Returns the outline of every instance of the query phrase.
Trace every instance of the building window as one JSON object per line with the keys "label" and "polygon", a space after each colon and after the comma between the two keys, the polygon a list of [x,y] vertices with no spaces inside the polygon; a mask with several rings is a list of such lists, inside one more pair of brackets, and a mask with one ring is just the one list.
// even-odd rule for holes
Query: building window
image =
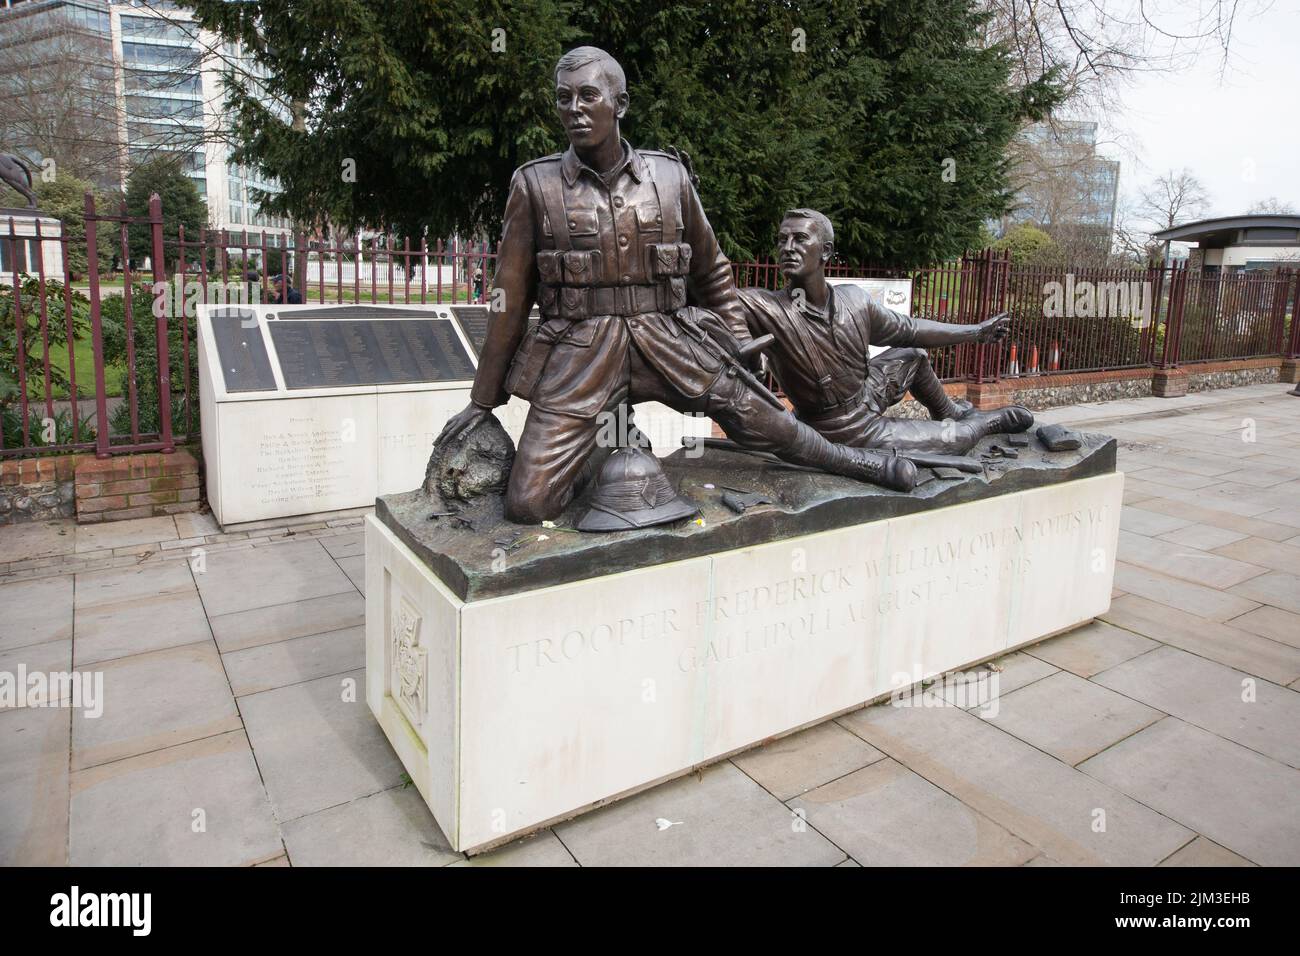
{"label": "building window", "polygon": [[134,94],[128,94],[125,99],[127,112],[131,117],[148,118],[181,118],[202,119],[203,107],[201,101],[192,99],[180,99],[163,96],[149,96]]}
{"label": "building window", "polygon": [[123,36],[139,37],[149,39],[161,39],[187,44],[193,41],[192,34],[179,25],[162,18],[124,15],[120,18]]}
{"label": "building window", "polygon": [[126,91],[137,91],[201,95],[201,76],[196,73],[180,75],[168,72],[161,73],[127,68],[124,73]]}
{"label": "building window", "polygon": [[124,63],[133,66],[156,66],[171,70],[196,70],[199,66],[199,54],[188,47],[163,46],[154,44],[123,42],[122,46]]}

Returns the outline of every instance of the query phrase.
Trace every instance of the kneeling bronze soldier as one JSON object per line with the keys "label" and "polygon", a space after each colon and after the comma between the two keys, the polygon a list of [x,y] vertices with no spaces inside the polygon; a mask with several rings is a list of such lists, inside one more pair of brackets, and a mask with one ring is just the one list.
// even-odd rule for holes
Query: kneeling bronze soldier
{"label": "kneeling bronze soldier", "polygon": [[[776,454],[787,461],[908,491],[916,484],[915,466],[905,461],[831,443],[776,403],[734,358],[750,338],[727,259],[720,250],[685,166],[674,154],[635,150],[619,137],[619,121],[629,105],[623,71],[609,55],[591,47],[567,52],[555,69],[557,112],[571,142],[568,151],[523,165],[513,174],[490,301],[504,303],[492,316],[468,407],[450,420],[438,441],[464,433],[513,394],[531,402],[506,491],[506,514],[515,521],[533,523],[559,516],[592,468],[601,413],[635,402],[658,401],[679,411],[709,415],[739,445]],[[525,336],[526,319],[535,300],[543,321]],[[688,301],[710,311],[684,309]]]}
{"label": "kneeling bronze soldier", "polygon": [[[909,454],[963,455],[988,433],[1025,431],[1034,423],[1031,411],[1015,405],[978,413],[968,402],[951,400],[936,375],[923,348],[978,342],[996,342],[1007,335],[1009,321],[1005,314],[973,326],[918,320],[878,305],[861,288],[847,283],[832,287],[825,281],[825,268],[833,252],[833,229],[827,217],[813,210],[799,209],[787,213],[778,235],[779,262],[787,287],[778,292],[754,288],[740,290],[751,334],[773,334],[776,344],[766,352],[776,375],[797,416],[832,442]],[[885,411],[909,393],[930,412],[931,421],[886,417]],[[872,358],[869,345],[894,346]]]}

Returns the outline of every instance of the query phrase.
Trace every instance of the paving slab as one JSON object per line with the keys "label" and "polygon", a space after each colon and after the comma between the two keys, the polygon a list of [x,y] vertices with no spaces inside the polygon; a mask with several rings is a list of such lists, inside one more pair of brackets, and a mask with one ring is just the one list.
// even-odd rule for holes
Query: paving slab
{"label": "paving slab", "polygon": [[206,558],[206,571],[194,575],[208,614],[212,616],[289,603],[353,590],[353,585],[317,540],[211,554]]}
{"label": "paving slab", "polygon": [[1294,797],[1300,790],[1299,771],[1170,716],[1082,764],[1079,769],[1251,861],[1262,865],[1293,866],[1300,864],[1300,811]]}
{"label": "paving slab", "polygon": [[179,538],[188,538],[211,535],[220,533],[220,528],[215,519],[210,513],[201,513],[193,512],[178,514],[173,516]]}
{"label": "paving slab", "polygon": [[240,697],[279,687],[354,670],[365,666],[365,649],[364,626],[261,645],[223,655],[223,661],[234,695]]}
{"label": "paving slab", "polygon": [[284,841],[293,866],[338,866],[361,867],[386,866],[441,866],[463,859],[461,854],[452,850],[414,786],[399,786],[295,819],[283,825]]}
{"label": "paving slab", "polygon": [[172,516],[160,516],[123,521],[84,525],[77,526],[75,551],[80,554],[89,552],[156,543],[181,537],[178,533],[176,524]]}
{"label": "paving slab", "polygon": [[1213,621],[1222,622],[1251,610],[1259,605],[1255,602],[1220,590],[1170,576],[1122,561],[1116,561],[1116,586],[1128,593],[1138,594],[1152,601],[1189,612]]}
{"label": "paving slab", "polygon": [[75,659],[78,669],[98,663],[160,649],[211,640],[212,635],[197,591],[190,591],[130,599],[110,604],[98,604],[75,612]]}
{"label": "paving slab", "polygon": [[451,864],[454,867],[575,867],[579,865],[552,830],[548,829],[513,842],[497,849]]}
{"label": "paving slab", "polygon": [[1163,647],[1111,669],[1095,678],[1096,683],[1289,765],[1300,769],[1300,695],[1280,686],[1173,647]]}
{"label": "paving slab", "polygon": [[[72,671],[72,640],[60,640],[0,651],[0,674],[12,675],[17,691],[12,707],[0,703],[0,716],[16,708],[28,707],[29,699],[26,686],[16,684],[20,667],[24,668],[28,676],[37,673],[47,675],[46,685],[43,689],[39,687],[32,688],[33,695],[29,700],[36,706],[44,706],[49,703],[68,703],[70,699],[70,689],[66,683],[52,684],[47,678],[52,673],[63,673]],[[51,702],[51,686],[58,691],[59,700]]]}
{"label": "paving slab", "polygon": [[982,709],[986,703],[984,689],[994,696],[1005,694],[1056,673],[1057,667],[1026,652],[1016,652],[994,660],[993,667],[983,665],[952,675],[945,675],[945,679],[934,686],[935,694],[949,704],[957,704],[968,710]]}
{"label": "paving slab", "polygon": [[1185,524],[1179,529],[1158,535],[1160,539],[1173,543],[1205,551],[1209,551],[1248,537],[1246,533],[1217,527],[1200,523]]}
{"label": "paving slab", "polygon": [[364,701],[364,670],[327,677],[240,698],[239,707],[278,820],[284,822],[399,785],[404,770]]}
{"label": "paving slab", "polygon": [[365,599],[351,587],[344,592],[295,602],[220,615],[211,615],[209,619],[215,640],[222,651],[229,652],[328,631],[363,626],[365,621]]}
{"label": "paving slab", "polygon": [[[1154,865],[1193,838],[1194,833],[1133,799],[1025,743],[972,714],[953,707],[903,708],[872,706],[838,718],[839,722],[902,764],[1059,862],[1074,865]],[[1104,820],[1105,830],[1096,829]]]}
{"label": "paving slab", "polygon": [[1125,530],[1138,534],[1152,537],[1187,526],[1192,523],[1187,519],[1145,510],[1137,506],[1123,506],[1121,510],[1121,527]]}
{"label": "paving slab", "polygon": [[73,866],[248,866],[282,855],[283,847],[244,732],[235,731],[75,772],[71,781],[70,861]]}
{"label": "paving slab", "polygon": [[1300,649],[1268,639],[1228,625],[1210,621],[1129,593],[1113,601],[1109,610],[1101,615],[1105,621],[1279,684],[1286,684],[1300,677]]}
{"label": "paving slab", "polygon": [[1171,489],[1162,496],[1168,498],[1183,501],[1235,516],[1247,518],[1261,518],[1262,523],[1274,525],[1278,523],[1272,519],[1263,520],[1262,516],[1276,509],[1270,504],[1258,501],[1251,497],[1224,493],[1224,484],[1210,488],[1198,490]]}
{"label": "paving slab", "polygon": [[68,800],[68,756],[71,712],[63,707],[36,707],[0,713],[0,866],[61,866],[67,864]]}
{"label": "paving slab", "polygon": [[1156,467],[1148,467],[1143,470],[1143,481],[1181,489],[1194,490],[1217,484],[1216,477],[1198,475],[1172,468]]}
{"label": "paving slab", "polygon": [[41,578],[0,584],[0,606],[3,610],[0,620],[0,649],[9,649],[46,642],[68,640],[72,637],[73,617],[73,578],[69,576],[52,576]]}
{"label": "paving slab", "polygon": [[73,553],[76,546],[77,525],[64,520],[28,522],[10,525],[0,525],[0,555],[5,562],[48,557]]}
{"label": "paving slab", "polygon": [[785,801],[883,758],[881,752],[832,721],[827,721],[814,727],[782,738],[732,758],[732,762],[779,800]]}
{"label": "paving slab", "polygon": [[1300,648],[1300,614],[1267,605],[1263,605],[1254,610],[1227,621],[1232,627],[1298,648]]}
{"label": "paving slab", "polygon": [[1275,487],[1294,479],[1295,474],[1294,470],[1278,468],[1251,467],[1221,474],[1222,479],[1226,481],[1263,488]]}
{"label": "paving slab", "polygon": [[1081,628],[1026,648],[1025,653],[1083,678],[1087,678],[1159,646],[1154,640],[1096,619]]}
{"label": "paving slab", "polygon": [[195,583],[187,561],[171,561],[77,573],[76,578],[75,608],[81,610],[98,606],[124,604],[134,600],[169,594],[196,592]]}
{"label": "paving slab", "polygon": [[887,758],[789,801],[792,809],[805,813],[807,822],[862,866],[1017,866],[1033,858],[1039,851],[897,762]]}
{"label": "paving slab", "polygon": [[1072,674],[1060,672],[1000,697],[996,711],[978,714],[995,726],[1073,766],[1165,716],[1162,712]]}
{"label": "paving slab", "polygon": [[1166,542],[1128,532],[1120,528],[1117,556],[1120,560],[1174,577],[1217,588],[1228,588],[1267,572],[1268,568],[1183,546],[1172,546]]}
{"label": "paving slab", "polygon": [[1256,864],[1199,835],[1196,839],[1161,863],[1160,867],[1250,867]]}
{"label": "paving slab", "polygon": [[[844,860],[846,854],[793,814],[791,810],[730,763],[726,761],[589,813],[553,828],[560,839],[582,866],[832,866]],[[661,829],[655,821],[661,819],[672,825]]]}
{"label": "paving slab", "polygon": [[344,572],[352,583],[361,594],[365,595],[365,559],[364,554],[337,559],[337,564]]}
{"label": "paving slab", "polygon": [[72,768],[76,770],[240,729],[240,719],[214,643],[206,642],[131,656],[96,665],[94,670],[103,674],[103,713],[93,718],[82,709],[74,709]]}
{"label": "paving slab", "polygon": [[336,559],[357,556],[364,556],[364,532],[355,532],[341,535],[337,535],[322,539],[322,544],[330,555]]}
{"label": "paving slab", "polygon": [[1300,549],[1285,543],[1253,537],[1249,537],[1217,548],[1215,553],[1260,565],[1276,571],[1292,573],[1300,568]]}
{"label": "paving slab", "polygon": [[1272,540],[1287,540],[1295,529],[1289,526],[1246,517],[1215,509],[1200,503],[1165,497],[1153,497],[1141,503],[1143,509],[1184,517],[1209,526]]}
{"label": "paving slab", "polygon": [[1272,571],[1231,588],[1230,593],[1295,613],[1300,614],[1300,576],[1279,571]]}

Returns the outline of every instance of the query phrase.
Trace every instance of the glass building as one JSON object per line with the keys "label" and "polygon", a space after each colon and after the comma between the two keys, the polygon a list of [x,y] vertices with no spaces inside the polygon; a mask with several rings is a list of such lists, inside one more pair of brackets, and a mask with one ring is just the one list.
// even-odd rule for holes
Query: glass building
{"label": "glass building", "polygon": [[[55,47],[79,50],[105,65],[87,81],[87,95],[102,99],[86,113],[109,114],[107,132],[118,158],[104,184],[124,188],[130,169],[149,158],[165,153],[177,156],[208,205],[209,227],[237,233],[233,240],[258,244],[265,233],[268,245],[282,245],[292,226],[286,219],[258,213],[254,191],[274,193],[278,184],[265,174],[233,164],[219,134],[225,119],[222,73],[232,64],[256,76],[259,70],[235,47],[193,24],[186,11],[158,0],[143,4],[129,0],[0,0],[0,58],[8,44],[45,44],[50,47],[46,61],[57,60]],[[7,148],[39,161],[40,148],[20,142],[6,129]],[[40,59],[25,51],[22,60],[36,69]]]}
{"label": "glass building", "polygon": [[1005,218],[1004,226],[1026,222],[1046,228],[1059,227],[1086,227],[1108,237],[1114,230],[1120,163],[1096,154],[1097,123],[1081,121],[1058,121],[1053,124],[1042,123],[1031,125],[1021,132],[1013,146],[1019,185],[1012,209]]}

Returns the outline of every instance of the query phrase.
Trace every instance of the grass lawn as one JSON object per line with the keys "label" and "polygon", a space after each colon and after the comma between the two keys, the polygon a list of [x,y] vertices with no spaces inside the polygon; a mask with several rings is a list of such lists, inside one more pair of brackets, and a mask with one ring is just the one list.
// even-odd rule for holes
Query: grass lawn
{"label": "grass lawn", "polygon": [[[93,346],[92,341],[88,337],[74,342],[74,355],[76,374],[77,393],[80,399],[95,398],[95,385]],[[110,365],[105,368],[106,395],[115,396],[122,394],[126,372],[125,366]],[[68,356],[66,347],[51,345],[51,367],[67,373],[68,369]],[[28,379],[28,393],[30,401],[44,401],[43,382],[39,379]],[[53,391],[54,399],[66,399],[70,397],[68,389],[56,387]]]}

